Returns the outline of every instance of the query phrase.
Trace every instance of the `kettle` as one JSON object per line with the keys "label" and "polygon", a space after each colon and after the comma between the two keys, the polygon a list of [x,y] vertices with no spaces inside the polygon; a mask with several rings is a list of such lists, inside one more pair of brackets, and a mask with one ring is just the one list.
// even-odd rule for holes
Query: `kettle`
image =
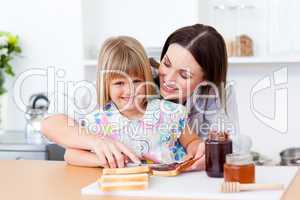
{"label": "kettle", "polygon": [[48,111],[49,105],[50,104],[49,100],[46,95],[42,93],[32,95],[29,99],[29,101],[25,114],[25,118],[27,123],[26,126],[26,138],[29,143],[42,143],[45,141],[43,136],[40,131],[41,127],[41,122],[44,118]]}

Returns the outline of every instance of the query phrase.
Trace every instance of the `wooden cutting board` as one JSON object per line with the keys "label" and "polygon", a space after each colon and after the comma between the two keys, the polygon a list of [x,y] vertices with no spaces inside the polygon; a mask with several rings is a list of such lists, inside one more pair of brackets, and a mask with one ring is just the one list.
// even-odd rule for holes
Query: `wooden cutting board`
{"label": "wooden cutting board", "polygon": [[[93,183],[86,187],[82,188],[81,193],[83,195],[94,195],[117,196],[125,196],[148,197],[161,197],[180,198],[203,199],[231,199],[248,200],[256,199],[271,200],[280,199],[284,191],[258,191],[234,193],[223,193],[219,192],[220,183],[224,182],[222,178],[211,178],[207,176],[205,172],[192,172],[188,173],[185,173],[175,177],[163,177],[151,176],[149,184],[149,189],[142,191],[125,191],[103,192],[99,189],[98,183]],[[289,186],[298,169],[297,167],[270,167],[256,166],[256,183],[280,183],[285,185],[285,189]]]}

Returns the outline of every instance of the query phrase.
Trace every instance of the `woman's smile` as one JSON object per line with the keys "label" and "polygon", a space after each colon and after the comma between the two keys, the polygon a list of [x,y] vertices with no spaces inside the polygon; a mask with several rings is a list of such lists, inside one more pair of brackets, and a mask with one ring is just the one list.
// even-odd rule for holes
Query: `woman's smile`
{"label": "woman's smile", "polygon": [[204,74],[201,67],[197,62],[193,56],[188,50],[181,46],[177,44],[171,44],[168,48],[166,53],[160,64],[159,68],[160,90],[161,95],[166,99],[176,99],[181,101],[185,101],[187,97],[191,95],[198,84],[203,81]]}
{"label": "woman's smile", "polygon": [[175,82],[165,82],[163,79],[163,84],[161,85],[163,90],[168,93],[173,93],[177,91],[178,89]]}

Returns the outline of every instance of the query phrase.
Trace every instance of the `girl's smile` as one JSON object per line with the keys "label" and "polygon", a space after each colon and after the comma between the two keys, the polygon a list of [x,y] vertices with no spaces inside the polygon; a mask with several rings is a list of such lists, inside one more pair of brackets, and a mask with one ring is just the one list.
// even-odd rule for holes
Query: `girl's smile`
{"label": "girl's smile", "polygon": [[129,103],[130,101],[130,103],[133,102],[133,101],[135,97],[136,96],[121,96],[120,98],[124,101]]}
{"label": "girl's smile", "polygon": [[111,81],[109,90],[110,96],[111,101],[115,104],[121,113],[127,117],[130,118],[135,114],[143,113],[145,108],[144,104],[145,94],[146,96],[145,85],[142,83],[144,82],[141,78],[135,77],[130,77],[122,78],[124,77],[120,77],[116,78]]}

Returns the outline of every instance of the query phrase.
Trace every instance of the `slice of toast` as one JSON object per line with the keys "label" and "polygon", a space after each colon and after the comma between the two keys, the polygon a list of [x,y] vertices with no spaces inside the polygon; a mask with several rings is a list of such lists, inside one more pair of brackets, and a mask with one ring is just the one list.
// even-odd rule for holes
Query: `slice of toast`
{"label": "slice of toast", "polygon": [[163,164],[155,166],[153,166],[151,167],[151,171],[152,175],[159,176],[175,176],[179,174],[180,173],[178,169],[179,167],[179,163],[174,163],[170,164]]}
{"label": "slice of toast", "polygon": [[176,176],[180,174],[182,172],[187,168],[194,164],[198,159],[190,159],[180,163],[162,164],[163,165],[153,166],[151,167],[151,171],[152,175],[161,176]]}
{"label": "slice of toast", "polygon": [[145,173],[141,173],[139,174],[122,174],[106,175],[102,175],[100,179],[98,180],[102,183],[107,182],[138,182],[136,181],[144,182],[148,182],[149,180],[149,174]]}
{"label": "slice of toast", "polygon": [[150,169],[149,166],[137,166],[135,167],[118,168],[105,168],[102,170],[102,174],[104,175],[108,175],[125,174],[132,174],[145,173],[149,173]]}
{"label": "slice of toast", "polygon": [[150,170],[149,166],[131,166],[133,167],[119,168],[106,168],[102,170],[102,175],[99,180],[98,178],[98,182],[100,185],[100,189],[103,191],[127,190],[142,190],[147,188],[148,187],[149,179],[149,174]]}
{"label": "slice of toast", "polygon": [[148,186],[148,181],[132,181],[130,182],[101,182],[100,184],[100,188],[101,190],[106,192],[120,190],[143,190],[147,188]]}

